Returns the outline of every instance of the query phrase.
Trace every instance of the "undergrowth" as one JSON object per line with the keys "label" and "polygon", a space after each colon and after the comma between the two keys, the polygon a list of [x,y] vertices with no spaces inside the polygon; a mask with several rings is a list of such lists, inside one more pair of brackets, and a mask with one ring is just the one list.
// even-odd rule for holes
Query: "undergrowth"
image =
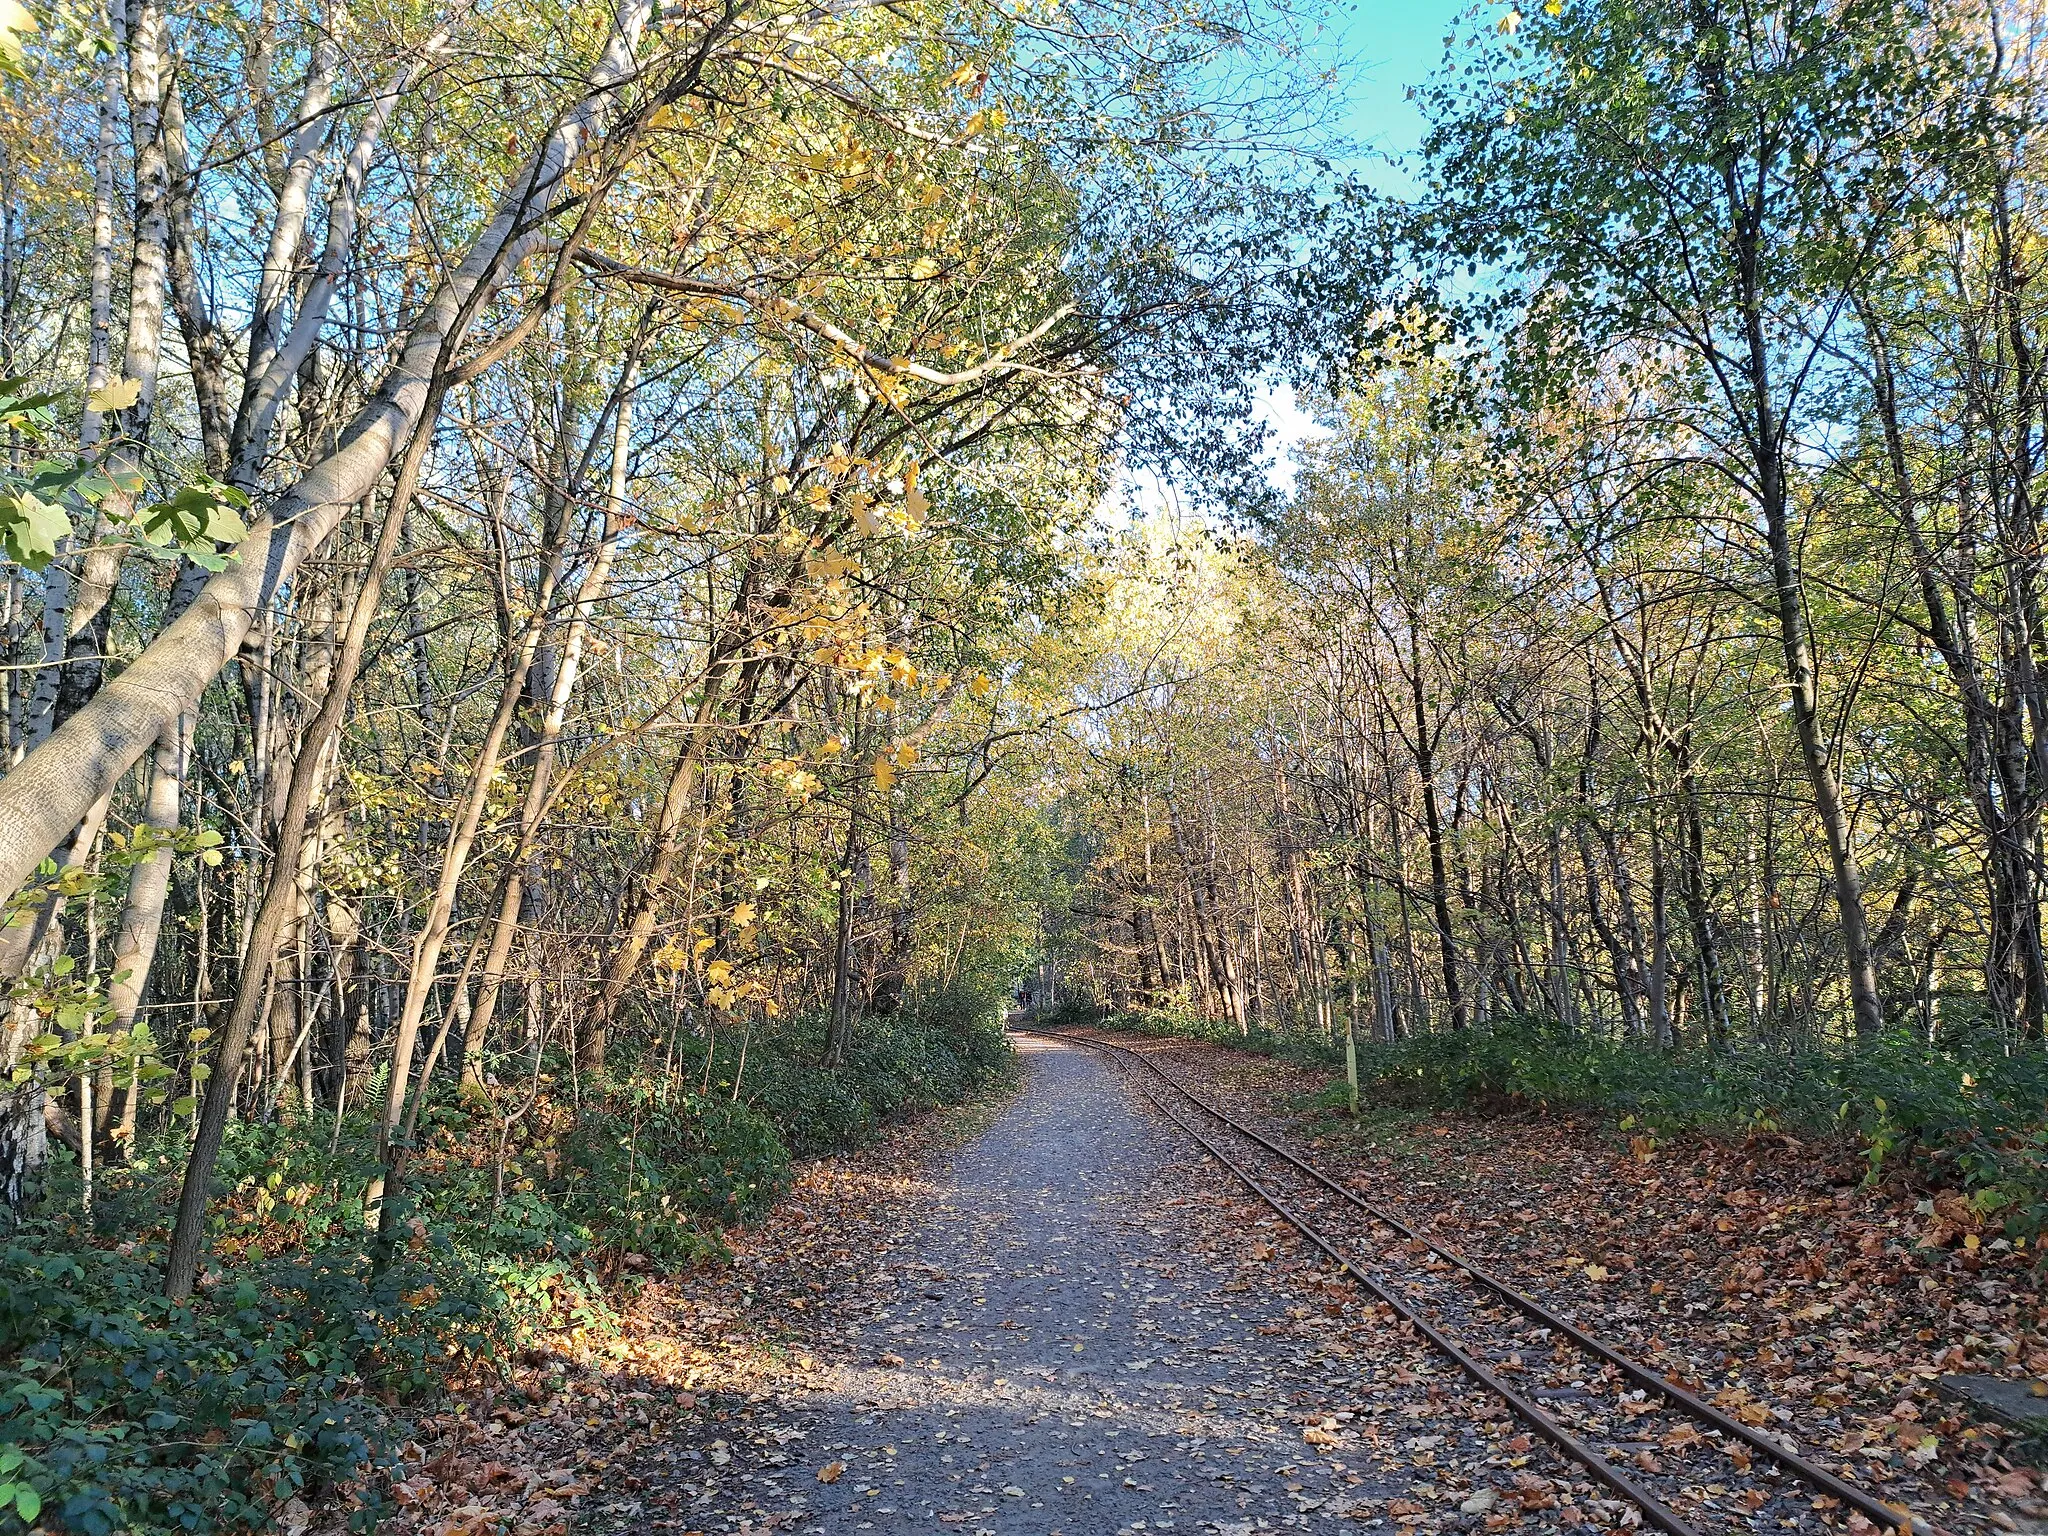
{"label": "undergrowth", "polygon": [[[1533,1106],[1591,1114],[1623,1130],[1656,1138],[1686,1131],[1735,1136],[1774,1131],[1850,1140],[1866,1159],[1873,1178],[1893,1173],[1930,1188],[1958,1188],[2010,1237],[2036,1240],[2048,1227],[2048,1052],[2010,1048],[2000,1037],[1962,1034],[1933,1043],[1899,1034],[1855,1049],[1776,1051],[1751,1047],[1657,1051],[1635,1043],[1576,1034],[1544,1019],[1510,1018],[1462,1031],[1418,1035],[1394,1043],[1358,1042],[1362,1105],[1412,1110]],[[1060,1020],[1149,1035],[1197,1038],[1327,1068],[1342,1061],[1342,1044],[1310,1036],[1250,1033],[1170,1011],[1113,1015],[1076,1002],[1058,1013]]]}
{"label": "undergrowth", "polygon": [[[233,1124],[223,1155],[203,1283],[189,1305],[161,1298],[161,1264],[183,1159],[180,1141],[143,1148],[128,1165],[101,1172],[92,1219],[80,1216],[78,1171],[59,1161],[45,1206],[0,1243],[0,1531],[225,1533],[264,1528],[287,1502],[354,1480],[391,1458],[409,1420],[463,1374],[491,1370],[513,1348],[547,1330],[615,1331],[619,1293],[639,1275],[719,1258],[725,1228],[761,1214],[790,1178],[793,1161],[861,1143],[894,1118],[982,1096],[1010,1075],[1014,1058],[993,1008],[970,996],[912,998],[897,1015],[864,1021],[845,1067],[823,1070],[821,1021],[791,1019],[772,1032],[684,1038],[644,1059],[619,1059],[606,1082],[576,1081],[562,1061],[487,1095],[440,1090],[425,1115],[403,1205],[403,1245],[380,1273],[370,1261],[375,1127],[368,1115]],[[371,1496],[354,1519],[368,1528],[382,1512]]]}

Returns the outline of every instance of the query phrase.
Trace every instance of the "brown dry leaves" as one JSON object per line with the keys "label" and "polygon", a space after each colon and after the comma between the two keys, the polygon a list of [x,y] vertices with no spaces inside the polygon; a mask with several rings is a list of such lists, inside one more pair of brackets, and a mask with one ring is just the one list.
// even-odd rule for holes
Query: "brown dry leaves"
{"label": "brown dry leaves", "polygon": [[[762,1224],[729,1234],[732,1262],[685,1275],[647,1279],[626,1261],[618,1276],[621,1331],[609,1339],[582,1328],[563,1330],[522,1351],[503,1373],[481,1372],[459,1385],[445,1410],[422,1419],[385,1494],[395,1510],[378,1528],[389,1536],[568,1536],[601,1500],[664,1502],[666,1495],[642,1470],[645,1454],[692,1420],[728,1421],[746,1400],[802,1380],[818,1368],[812,1353],[825,1322],[809,1303],[851,1282],[869,1266],[923,1195],[921,1184],[900,1172],[985,1120],[988,1106],[970,1106],[895,1128],[877,1145],[807,1165]],[[347,1497],[318,1512],[317,1532],[339,1534],[355,1501]]]}
{"label": "brown dry leaves", "polygon": [[[2039,1474],[2019,1463],[2019,1448],[1999,1426],[1972,1422],[1934,1389],[1947,1372],[2048,1375],[2048,1314],[2031,1256],[2006,1246],[1957,1192],[1866,1185],[1854,1148],[1773,1134],[1732,1141],[1697,1137],[1658,1145],[1561,1114],[1432,1116],[1385,1144],[1354,1142],[1329,1121],[1292,1128],[1294,1141],[1366,1197],[1403,1212],[1442,1242],[1494,1267],[1754,1426],[1784,1429],[1880,1492],[1947,1524],[2044,1516]],[[1219,1099],[1256,1118],[1324,1084],[1319,1074],[1207,1047],[1175,1049],[1172,1071],[1206,1080]]]}

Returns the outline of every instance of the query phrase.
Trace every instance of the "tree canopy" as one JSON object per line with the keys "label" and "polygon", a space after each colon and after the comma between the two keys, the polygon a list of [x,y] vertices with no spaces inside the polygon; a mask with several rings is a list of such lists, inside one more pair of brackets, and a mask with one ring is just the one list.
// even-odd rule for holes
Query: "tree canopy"
{"label": "tree canopy", "polygon": [[[439,1227],[479,1266],[632,1239],[681,1261],[771,1194],[788,1160],[998,1073],[1005,1003],[1060,994],[1197,1028],[1387,1043],[1513,1026],[1629,1052],[1834,1061],[1907,1048],[1961,1100],[1984,1062],[2038,1055],[2048,1017],[2042,846],[2048,763],[2041,510],[2048,437],[2039,17],[1921,0],[1556,0],[1475,10],[1416,97],[1430,126],[1400,195],[1376,193],[1339,137],[1313,13],[1141,0],[321,7],[281,0],[110,0],[97,7],[0,5],[0,896],[0,1205],[24,1232],[62,1208],[79,1251],[131,1259],[183,1329],[238,1262],[334,1254],[367,1309]],[[147,1526],[165,1511],[62,1458],[52,1429],[38,1487]],[[1283,384],[1306,400],[1316,431],[1281,465],[1266,440]],[[2033,1191],[2004,1150],[1983,1177],[2013,1206]],[[202,1455],[180,1473],[217,1492],[243,1475]]]}

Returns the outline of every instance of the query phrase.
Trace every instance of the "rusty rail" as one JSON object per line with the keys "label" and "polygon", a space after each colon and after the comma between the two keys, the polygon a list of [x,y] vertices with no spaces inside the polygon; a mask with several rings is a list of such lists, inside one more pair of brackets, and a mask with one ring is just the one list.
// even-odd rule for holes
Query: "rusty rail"
{"label": "rusty rail", "polygon": [[[1372,1203],[1258,1131],[1244,1125],[1140,1051],[1117,1043],[1059,1031],[1030,1030],[1137,1062],[1201,1112],[1281,1160],[1378,1223],[1427,1249],[1485,1290],[1613,1368],[1644,1391],[1662,1397],[1690,1417],[1751,1448],[1797,1478],[1872,1521],[1881,1530],[1905,1529],[1924,1536],[1930,1528],[1905,1510],[1880,1499],[1735,1419],[1667,1376],[1636,1362],[1489,1270],[1427,1236],[1398,1215]],[[1477,1381],[1503,1398],[1537,1433],[1582,1465],[1602,1484],[1638,1504],[1649,1522],[1673,1536],[1700,1536],[1698,1530],[1555,1419],[1546,1409],[1501,1380],[1497,1373],[1401,1299],[1381,1279],[1341,1251],[1332,1240],[1146,1088],[1148,1100],[1358,1284],[1419,1331]]]}

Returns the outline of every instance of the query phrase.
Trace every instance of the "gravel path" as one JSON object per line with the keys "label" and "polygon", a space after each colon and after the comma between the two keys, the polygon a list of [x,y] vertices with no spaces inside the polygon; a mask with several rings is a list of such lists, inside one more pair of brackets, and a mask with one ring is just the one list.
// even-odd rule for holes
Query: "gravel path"
{"label": "gravel path", "polygon": [[866,1314],[847,1320],[828,1361],[782,1402],[759,1396],[693,1447],[675,1446],[651,1490],[672,1515],[649,1529],[1014,1533],[1067,1536],[1160,1530],[1244,1535],[1276,1528],[1337,1530],[1339,1519],[1473,1529],[1521,1486],[1529,1510],[1558,1508],[1547,1479],[1517,1470],[1547,1461],[1416,1345],[1368,1317],[1240,1198],[1226,1202],[1218,1174],[1093,1052],[1026,1037],[1024,1091],[989,1129],[955,1154],[918,1222],[878,1258]]}

